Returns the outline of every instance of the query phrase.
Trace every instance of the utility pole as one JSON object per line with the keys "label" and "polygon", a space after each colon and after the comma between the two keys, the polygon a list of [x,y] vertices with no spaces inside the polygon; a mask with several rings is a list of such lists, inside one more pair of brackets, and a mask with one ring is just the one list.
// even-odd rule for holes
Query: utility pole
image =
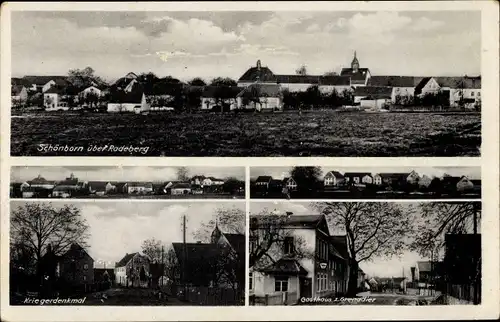
{"label": "utility pole", "polygon": [[187,257],[186,242],[186,228],[187,230],[186,223],[186,217],[184,214],[183,217],[182,229],[183,233],[183,258],[181,268],[181,274],[182,278],[181,278],[183,286],[183,299],[187,301],[187,292],[186,277],[185,270]]}

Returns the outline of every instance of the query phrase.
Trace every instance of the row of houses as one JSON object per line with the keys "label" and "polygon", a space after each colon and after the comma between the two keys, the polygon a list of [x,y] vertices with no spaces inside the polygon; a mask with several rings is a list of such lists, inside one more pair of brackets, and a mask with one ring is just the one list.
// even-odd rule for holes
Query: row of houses
{"label": "row of houses", "polygon": [[[278,229],[282,231],[282,238],[276,239],[266,252],[249,270],[249,286],[251,302],[254,305],[290,305],[297,304],[300,298],[310,298],[332,296],[338,296],[347,292],[349,276],[349,251],[347,245],[347,235],[332,235],[324,215],[294,215],[288,212],[285,218],[279,218],[281,223]],[[269,222],[277,220],[274,215],[251,216],[250,229],[250,256],[259,253],[269,240],[270,229]],[[359,269],[359,282],[361,283],[364,273]]]}
{"label": "row of houses", "polygon": [[352,95],[354,104],[367,108],[380,108],[384,105],[391,104],[403,104],[407,102],[414,102],[415,97],[422,98],[429,94],[435,94],[442,93],[450,106],[456,106],[462,104],[466,107],[472,108],[476,104],[481,102],[481,76],[457,76],[453,77],[443,76],[409,76],[387,75],[372,75],[369,68],[361,68],[355,51],[350,68],[342,68],[340,75],[283,75],[275,74],[266,66],[262,66],[259,60],[255,66],[248,69],[238,80],[238,86],[243,87],[253,86],[257,84],[277,87],[276,93],[285,90],[293,92],[301,92],[306,91],[312,86],[317,86],[321,93],[326,94],[333,92],[341,93],[347,91]]}
{"label": "row of houses", "polygon": [[[245,238],[243,234],[236,234],[224,233],[216,226],[211,235],[210,243],[172,243],[173,256],[167,264],[154,260],[139,252],[127,253],[111,268],[94,267],[94,260],[84,248],[77,243],[73,243],[65,253],[56,256],[49,245],[47,250],[41,259],[40,265],[44,280],[50,282],[52,291],[61,291],[59,286],[64,286],[66,292],[87,292],[95,290],[98,283],[107,283],[112,286],[119,287],[130,287],[153,288],[159,285],[152,285],[153,281],[166,285],[176,285],[180,293],[186,284],[190,288],[206,288],[231,289],[240,297],[236,299],[241,302],[244,297],[245,273]],[[223,268],[215,262],[223,256],[225,260]],[[222,276],[233,274],[235,280],[227,281]],[[175,272],[175,276],[167,277],[166,270]],[[222,269],[232,269],[231,273],[216,271]]]}
{"label": "row of houses", "polygon": [[[228,191],[229,187],[225,187],[226,180],[220,179],[214,177],[196,176],[188,180],[184,181],[146,182],[130,181],[126,182],[108,181],[88,181],[79,179],[72,174],[64,180],[59,181],[46,179],[40,175],[34,179],[23,182],[11,183],[10,188],[11,197],[15,198],[52,197],[60,197],[65,198],[86,195],[95,195],[99,196],[115,194],[141,195],[156,194],[165,194],[176,195],[233,192],[236,191]],[[238,191],[244,188],[244,182],[238,182],[238,184],[230,189],[237,189]]]}
{"label": "row of houses", "polygon": [[159,79],[159,85],[151,89],[146,86],[136,73],[130,72],[110,85],[95,80],[84,80],[75,84],[74,79],[64,76],[26,76],[22,78],[13,78],[11,94],[13,102],[26,102],[30,95],[43,95],[43,106],[49,110],[68,110],[70,105],[85,106],[94,105],[101,100],[108,112],[124,112],[147,113],[152,110],[169,110],[174,108],[170,106],[176,96],[189,96],[192,92],[199,97],[199,110],[233,110],[237,109],[280,110],[284,108],[283,91],[303,92],[316,85],[321,94],[328,94],[333,92],[346,93],[352,98],[352,104],[367,109],[381,109],[389,104],[402,105],[414,102],[416,98],[424,99],[428,95],[441,95],[449,106],[461,106],[472,108],[481,102],[481,77],[458,76],[454,77],[442,76],[418,76],[372,75],[369,68],[361,68],[355,52],[350,68],[342,68],[340,75],[290,75],[274,74],[268,66],[262,66],[260,59],[239,78],[236,85],[218,86],[190,86],[172,78]]}
{"label": "row of houses", "polygon": [[[481,187],[481,180],[470,179],[466,176],[451,176],[446,174],[441,177],[432,177],[425,175],[420,176],[417,172],[413,171],[400,173],[379,173],[373,174],[369,172],[347,172],[343,173],[333,170],[326,173],[322,179],[322,185],[324,190],[332,190],[344,188],[351,186],[361,187],[361,188],[369,186],[384,189],[403,189],[409,186],[417,187],[423,189],[430,189],[433,182],[440,184],[433,188],[445,191],[467,192],[465,191],[480,191]],[[259,176],[253,183],[254,187],[267,190],[285,187],[290,191],[296,191],[298,186],[296,180],[292,177],[287,177],[281,180],[274,179],[272,176]]]}

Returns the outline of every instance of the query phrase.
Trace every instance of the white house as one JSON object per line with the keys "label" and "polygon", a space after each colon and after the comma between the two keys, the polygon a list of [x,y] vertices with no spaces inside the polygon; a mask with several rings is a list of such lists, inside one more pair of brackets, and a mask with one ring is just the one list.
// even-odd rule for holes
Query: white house
{"label": "white house", "polygon": [[201,185],[206,186],[219,185],[219,186],[224,184],[224,180],[215,178],[216,177],[206,177],[201,181]]}
{"label": "white house", "polygon": [[130,93],[124,93],[117,95],[111,101],[107,106],[107,111],[115,113],[128,112],[133,112],[138,114],[150,111],[150,105],[147,103],[145,94],[142,92],[132,92]]}
{"label": "white house", "polygon": [[347,172],[345,173],[344,174],[345,181],[346,183],[357,184],[373,184],[373,178],[371,174],[372,173],[363,173],[351,172]]}
{"label": "white house", "polygon": [[374,184],[378,186],[382,185],[383,183],[382,177],[378,174],[374,174],[376,175],[373,175],[373,184]]}
{"label": "white house", "polygon": [[386,87],[364,86],[359,86],[355,88],[353,95],[354,95],[354,103],[359,104],[362,108],[375,109],[381,110],[386,104],[391,102],[393,87]]}
{"label": "white house", "polygon": [[416,81],[415,77],[409,76],[371,76],[371,77],[368,83],[369,86],[378,87],[388,87],[392,88],[391,97],[391,102],[395,104],[404,104],[405,102],[409,103],[412,101],[415,91]]}
{"label": "white house", "polygon": [[69,108],[68,103],[63,101],[62,99],[64,94],[65,94],[65,90],[64,89],[57,86],[53,86],[45,92],[43,93],[45,110],[46,109],[47,111],[66,110],[70,109]]}
{"label": "white house", "polygon": [[124,186],[124,188],[127,192],[129,194],[145,194],[152,193],[153,191],[153,184],[150,182],[127,182]]}
{"label": "white house", "polygon": [[188,183],[177,183],[175,184],[174,184],[170,187],[172,196],[173,195],[183,195],[191,193],[192,189],[191,190],[191,185]]}
{"label": "white house", "polygon": [[281,93],[280,86],[275,84],[264,84],[256,83],[244,88],[238,93],[237,98],[237,104],[238,108],[246,109],[267,110],[280,110],[283,108],[282,103],[282,97]]}
{"label": "white house", "polygon": [[345,181],[344,177],[340,172],[336,171],[329,171],[324,177],[323,183],[324,182],[324,187],[334,187],[342,185]]}
{"label": "white house", "polygon": [[283,185],[290,191],[296,190],[297,188],[297,184],[295,180],[291,177],[287,178],[284,178],[283,181]]}
{"label": "white house", "polygon": [[81,97],[85,97],[90,94],[93,94],[99,97],[100,96],[102,95],[102,91],[98,88],[94,86],[89,86],[80,92],[79,94]]}
{"label": "white house", "polygon": [[[273,244],[267,253],[273,260],[268,260],[267,256],[262,257],[250,270],[250,294],[262,299],[267,298],[269,305],[295,304],[302,296],[307,298],[343,294],[347,291],[348,271],[347,259],[348,253],[345,236],[331,236],[324,215],[289,215],[284,218],[275,220],[284,222],[280,226],[283,231],[284,239],[283,245]],[[273,220],[272,216],[256,216],[251,218],[250,229],[250,247],[252,252],[265,237],[268,225],[266,221]],[[299,252],[304,256],[296,256]]]}
{"label": "white house", "polygon": [[465,77],[424,77],[417,85],[415,89],[415,95],[422,97],[430,93],[430,94],[445,93],[449,98],[450,106],[457,106],[462,102],[466,108],[472,108],[477,103],[481,101],[481,76],[473,77],[463,76]]}
{"label": "white house", "polygon": [[457,185],[457,191],[464,191],[471,190],[474,188],[474,184],[473,183],[468,177],[464,176],[462,176],[458,182]]}

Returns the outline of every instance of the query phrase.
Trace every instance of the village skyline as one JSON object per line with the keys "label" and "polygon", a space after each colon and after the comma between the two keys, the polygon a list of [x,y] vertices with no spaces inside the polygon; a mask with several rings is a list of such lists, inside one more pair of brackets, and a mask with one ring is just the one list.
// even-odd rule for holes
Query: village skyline
{"label": "village skyline", "polygon": [[[90,236],[88,240],[88,253],[94,260],[97,268],[101,267],[112,268],[127,253],[141,252],[141,245],[143,241],[153,238],[161,241],[167,251],[172,242],[182,242],[183,238],[182,229],[182,216],[186,215],[187,224],[186,235],[186,242],[197,242],[193,235],[201,228],[203,224],[208,224],[211,220],[215,221],[218,209],[230,210],[234,208],[245,212],[245,202],[229,202],[221,204],[213,202],[185,203],[171,202],[167,203],[150,203],[146,202],[134,203],[123,202],[109,203],[96,203],[92,201],[75,203],[89,226]],[[30,202],[28,201],[11,201],[10,206],[13,210]],[[63,207],[68,202],[50,202],[55,207]]]}
{"label": "village skyline", "polygon": [[[342,173],[351,172],[369,173],[373,174],[384,173],[409,173],[413,170],[421,176],[426,175],[431,178],[436,177],[441,177],[445,174],[452,176],[466,176],[470,179],[481,179],[481,167],[399,167],[347,167],[327,166],[325,167],[320,167],[322,174],[320,175],[324,176],[331,171],[338,171]],[[250,171],[250,179],[255,179],[259,176],[271,176],[276,179],[282,179],[290,177],[290,172],[294,167],[270,167],[252,167]]]}
{"label": "village skyline", "polygon": [[[406,250],[399,256],[394,256],[390,258],[374,257],[369,261],[364,261],[359,264],[361,269],[370,277],[402,277],[404,270],[404,277],[410,278],[411,274],[410,267],[414,266],[419,261],[429,261],[429,258],[424,258],[416,252]],[[272,213],[279,215],[286,215],[289,211],[294,215],[316,215],[320,214],[314,206],[315,203],[293,202],[252,202],[250,205],[250,216]],[[410,201],[408,202],[394,202],[404,210],[410,207],[416,208],[420,202]],[[346,235],[344,230],[336,228],[329,225],[330,234],[335,235]],[[422,218],[420,213],[417,208],[414,214],[416,222],[421,222]]]}
{"label": "village skyline", "polygon": [[[184,81],[198,76],[206,80],[216,77],[230,77],[236,79],[259,59],[275,73],[293,74],[296,68],[304,64],[311,75],[335,72],[348,65],[355,50],[362,67],[368,67],[374,75],[390,75],[413,76],[436,75],[440,76],[479,75],[481,56],[480,25],[480,11],[390,12],[375,11],[357,12],[117,12],[26,12],[12,12],[12,77],[30,75],[66,75],[68,70],[90,66],[95,69],[96,74],[111,82],[129,72],[153,72],[159,76],[171,75]],[[440,42],[435,41],[435,34],[440,34]],[[92,43],[93,51],[88,50],[88,43]],[[455,39],[467,39],[460,42]]]}
{"label": "village skyline", "polygon": [[[49,166],[45,167],[30,166],[26,167],[12,167],[11,172],[11,182],[21,182],[34,179],[39,175],[43,177],[47,180],[63,180],[72,174],[77,178],[81,180],[92,181],[153,181],[164,182],[170,180],[177,180],[179,167],[165,167],[157,166],[137,167],[129,166],[121,167],[99,166],[77,166],[63,167]],[[207,177],[214,177],[218,179],[234,178],[243,181],[245,180],[245,171],[244,167],[182,167],[187,171],[187,175],[191,178],[197,175],[201,175]]]}

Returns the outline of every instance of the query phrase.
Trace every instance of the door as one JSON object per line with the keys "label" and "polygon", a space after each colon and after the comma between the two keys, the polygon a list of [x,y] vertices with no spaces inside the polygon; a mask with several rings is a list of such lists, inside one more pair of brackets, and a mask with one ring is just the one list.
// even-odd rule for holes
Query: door
{"label": "door", "polygon": [[311,298],[312,296],[312,278],[300,277],[299,282],[299,286],[300,298]]}

